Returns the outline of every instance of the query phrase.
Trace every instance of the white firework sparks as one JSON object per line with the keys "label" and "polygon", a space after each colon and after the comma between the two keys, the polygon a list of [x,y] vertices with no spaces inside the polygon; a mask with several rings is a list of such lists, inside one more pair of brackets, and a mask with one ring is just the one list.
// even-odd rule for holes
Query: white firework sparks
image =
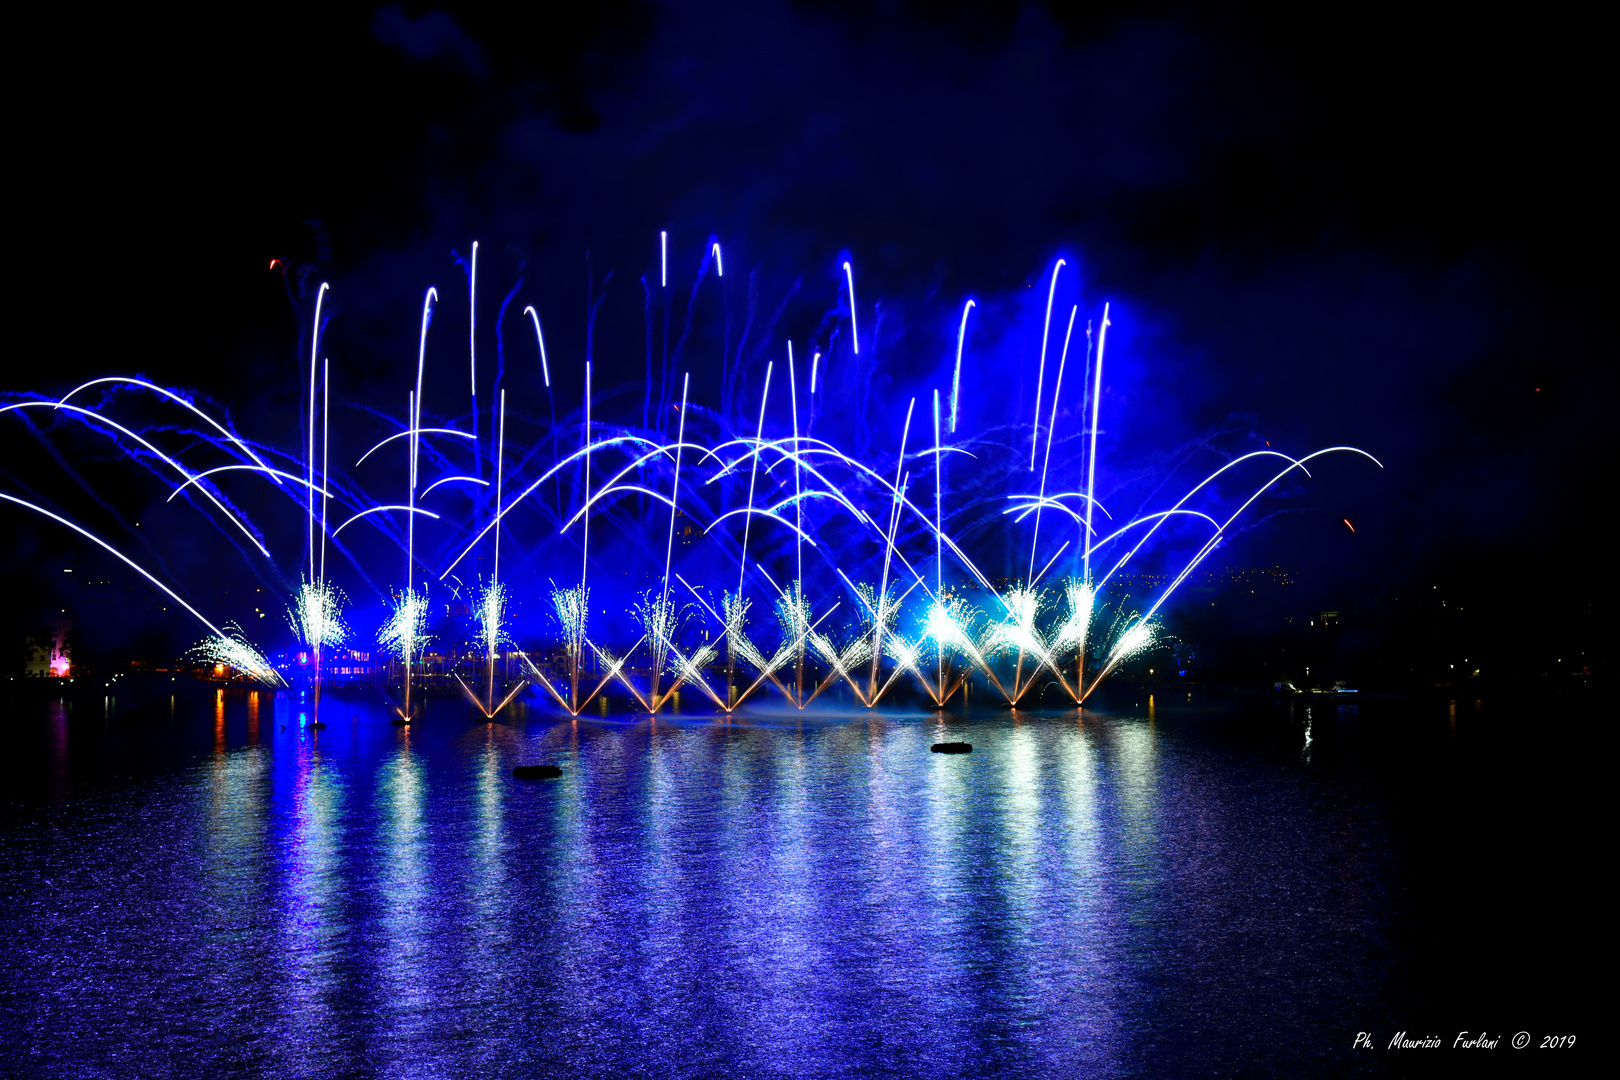
{"label": "white firework sparks", "polygon": [[476,615],[480,629],[480,640],[487,653],[493,654],[504,644],[512,643],[505,632],[506,615],[509,597],[506,587],[498,582],[492,582],[482,590],[477,602]]}
{"label": "white firework sparks", "polygon": [[282,686],[286,683],[259,651],[249,643],[240,627],[234,623],[228,623],[224,625],[228,635],[212,637],[200,642],[190,650],[191,654],[203,662],[230,668],[268,686]]}
{"label": "white firework sparks", "polygon": [[583,586],[561,588],[554,585],[550,597],[555,615],[561,625],[564,641],[570,657],[578,659],[583,651],[588,623],[589,590]]}
{"label": "white firework sparks", "polygon": [[1071,578],[1065,584],[1065,596],[1068,612],[1055,637],[1053,645],[1054,652],[1061,652],[1067,648],[1081,653],[1086,646],[1095,607],[1095,592],[1089,584],[1077,578]]}
{"label": "white firework sparks", "polygon": [[1110,655],[1110,667],[1124,662],[1151,648],[1157,640],[1157,625],[1149,620],[1140,620],[1131,625],[1117,640]]}
{"label": "white firework sparks", "polygon": [[787,592],[777,598],[776,605],[776,615],[783,634],[784,641],[795,657],[802,656],[805,651],[805,639],[811,624],[810,607],[804,596],[802,582],[795,580],[789,584]]}
{"label": "white firework sparks", "polygon": [[340,611],[344,598],[340,590],[328,582],[303,580],[287,614],[288,621],[295,633],[308,649],[339,647],[349,639],[350,630],[341,618]]}
{"label": "white firework sparks", "polygon": [[649,591],[642,594],[639,600],[632,605],[632,612],[645,631],[648,639],[660,650],[666,649],[672,644],[675,633],[687,613],[687,605],[677,605],[667,596],[659,597]]}
{"label": "white firework sparks", "polygon": [[1010,590],[1001,598],[1006,610],[1005,619],[991,626],[986,635],[984,652],[989,653],[1020,652],[1041,656],[1046,652],[1035,625],[1043,600],[1042,594],[1037,590],[1019,587]]}
{"label": "white firework sparks", "polygon": [[427,593],[425,587],[421,590],[398,593],[391,597],[392,611],[379,631],[378,644],[408,663],[419,654],[428,640],[426,633],[427,609]]}

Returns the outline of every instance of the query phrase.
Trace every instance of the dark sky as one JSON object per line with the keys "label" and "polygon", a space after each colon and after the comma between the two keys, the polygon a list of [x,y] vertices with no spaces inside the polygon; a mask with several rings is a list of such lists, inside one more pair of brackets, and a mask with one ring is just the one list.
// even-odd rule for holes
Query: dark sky
{"label": "dark sky", "polygon": [[[686,286],[710,233],[726,244],[729,277],[757,269],[767,309],[804,279],[775,336],[807,342],[838,303],[842,252],[855,263],[863,308],[886,318],[871,444],[897,439],[899,401],[943,384],[962,300],[974,296],[985,319],[970,341],[974,424],[1016,424],[1031,403],[1027,300],[1060,255],[1076,270],[1058,290],[1087,317],[1112,302],[1109,479],[1126,503],[1148,495],[1177,459],[1212,438],[1224,454],[1266,441],[1295,452],[1351,442],[1379,456],[1386,470],[1330,466],[1262,529],[1233,540],[1231,563],[1294,567],[1325,599],[1438,584],[1501,607],[1503,620],[1564,615],[1588,604],[1599,542],[1593,500],[1612,350],[1598,326],[1612,232],[1603,179],[1596,26],[1519,10],[1429,14],[1412,5],[1277,9],[1236,5],[721,4],[671,8],[609,0],[576,6],[257,7],[251,17],[41,8],[13,27],[9,127],[15,354],[5,392],[58,392],[96,374],[137,371],[209,396],[246,428],[296,430],[298,325],[271,256],[333,281],[334,396],[398,413],[407,387],[422,289],[466,297],[450,253],[481,240],[482,322],[511,288],[544,311],[561,394],[577,402],[588,274],[616,273],[595,343],[598,364],[620,382],[641,379],[643,273],[656,272],[658,230],[669,229]],[[38,555],[34,527],[7,511],[13,579]],[[719,380],[696,360],[695,394],[716,403]]]}

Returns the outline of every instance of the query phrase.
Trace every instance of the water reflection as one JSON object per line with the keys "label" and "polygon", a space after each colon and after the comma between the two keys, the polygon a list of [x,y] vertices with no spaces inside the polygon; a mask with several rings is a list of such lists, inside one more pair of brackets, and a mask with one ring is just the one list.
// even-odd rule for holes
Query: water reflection
{"label": "water reflection", "polygon": [[294,1072],[313,1073],[324,1058],[330,1027],[330,1012],[340,998],[340,966],[347,957],[342,905],[346,883],[341,857],[344,834],[344,791],[336,766],[325,761],[318,747],[300,739],[290,741],[280,764],[290,767],[292,781],[290,819],[281,847],[281,865],[285,874],[280,899],[283,977],[281,1003],[290,1037],[284,1048]]}
{"label": "water reflection", "polygon": [[703,880],[682,881],[686,839],[698,834],[700,808],[687,805],[681,777],[688,774],[691,755],[703,753],[703,747],[686,745],[703,740],[685,740],[679,728],[671,728],[661,738],[658,718],[650,718],[628,733],[620,743],[622,780],[642,788],[645,793],[638,801],[635,828],[646,845],[646,858],[639,863],[639,877],[634,886],[632,917],[645,926],[649,939],[664,945],[678,941],[684,916],[683,905],[692,902],[703,908]]}
{"label": "water reflection", "polygon": [[475,769],[471,778],[477,820],[466,836],[472,847],[472,857],[463,881],[474,915],[467,923],[471,936],[464,951],[467,963],[465,978],[495,1002],[507,1001],[509,976],[506,968],[511,941],[510,926],[520,915],[510,896],[507,866],[506,801],[509,777],[504,767],[499,738],[507,729],[495,724],[484,724],[482,733],[471,736],[479,745],[474,755]]}
{"label": "water reflection", "polygon": [[[754,1034],[761,1058],[768,1060],[790,1059],[796,1054],[826,1055],[828,1047],[806,1044],[805,1010],[826,1008],[819,996],[833,990],[817,975],[829,968],[815,883],[821,872],[814,842],[814,803],[809,794],[810,784],[823,791],[824,771],[814,753],[815,746],[800,720],[791,729],[767,733],[754,743],[753,764],[758,800],[749,824],[755,831],[756,854],[749,864],[754,878],[738,885],[767,881],[771,885],[752,897],[745,888],[736,891],[760,911],[758,941],[751,943],[746,934],[734,933],[734,948],[766,999],[801,1003],[798,1009],[775,1011],[756,1021]],[[768,755],[759,744],[769,742]]]}
{"label": "water reflection", "polygon": [[[199,912],[197,932],[159,933],[148,910],[121,943],[77,935],[101,994],[144,1001],[171,1031],[247,1031],[241,1047],[167,1046],[180,1075],[624,1075],[981,1076],[1167,1075],[1143,1065],[1143,1032],[1165,1034],[1166,1016],[1210,1017],[1233,990],[1212,976],[1253,953],[1277,969],[1298,952],[1331,956],[1341,923],[1378,934],[1379,863],[1358,862],[1353,917],[1315,920],[1301,895],[1307,870],[1340,891],[1344,820],[1356,822],[1356,851],[1379,848],[1375,814],[1321,814],[1316,789],[1278,773],[1277,762],[1303,777],[1293,726],[1277,734],[1276,762],[1212,764],[1176,738],[1176,707],[1144,719],[1070,710],[819,718],[791,714],[737,723],[512,714],[494,725],[436,716],[400,730],[377,708],[322,733],[299,725],[296,698],[213,694],[180,706],[194,758],[160,786],[109,795],[108,819],[163,883],[157,909],[181,896]],[[70,716],[61,701],[44,709],[49,766],[64,778]],[[69,959],[52,933],[36,932],[28,970],[60,971]],[[185,969],[172,983],[147,983],[127,955]],[[95,866],[105,852],[74,852],[56,833],[48,862]],[[1358,1002],[1378,989],[1348,968],[1334,1001]],[[513,764],[561,764],[559,780],[515,781]],[[101,1012],[95,1022],[132,1041],[137,1021]],[[932,741],[970,740],[972,755],[930,754]],[[32,909],[40,885],[12,883],[10,892]],[[247,747],[226,738],[245,714]]]}
{"label": "water reflection", "polygon": [[429,937],[426,932],[433,899],[429,885],[426,769],[414,746],[411,727],[403,727],[398,748],[382,762],[377,775],[375,797],[380,854],[376,877],[378,895],[374,899],[380,911],[380,947],[373,959],[379,970],[384,1036],[390,1051],[405,1056],[429,1028],[434,1001]]}
{"label": "water reflection", "polygon": [[[198,787],[202,812],[196,817],[203,831],[195,894],[204,906],[206,932],[198,937],[184,961],[218,973],[215,990],[232,1001],[262,1001],[265,972],[241,961],[244,956],[274,955],[272,916],[271,854],[268,846],[272,767],[269,752],[259,747],[229,751],[225,747],[226,699],[217,692],[213,704],[214,750],[201,767],[203,783]],[[269,1047],[249,1048],[250,1059]]]}
{"label": "water reflection", "polygon": [[1055,1022],[1060,1018],[1073,1027],[1066,1042],[1069,1065],[1080,1064],[1100,1076],[1118,1072],[1117,1052],[1124,1043],[1124,1003],[1137,993],[1126,966],[1118,961],[1118,925],[1122,914],[1111,888],[1111,870],[1100,815],[1098,736],[1086,723],[1085,714],[1078,709],[1074,736],[1054,745],[1052,766],[1061,779],[1057,789],[1062,812],[1047,817],[1047,827],[1058,841],[1051,867],[1051,886],[1055,891],[1054,918],[1043,927],[1041,949],[1061,957],[1061,966],[1070,973],[1042,1003],[1043,1014]]}
{"label": "water reflection", "polygon": [[52,802],[60,803],[67,797],[68,787],[69,726],[70,706],[65,699],[57,698],[46,702],[46,720],[48,731],[48,751],[50,763],[50,789]]}
{"label": "water reflection", "polygon": [[996,747],[1001,765],[1000,786],[1002,797],[998,815],[1005,831],[1005,841],[1001,851],[1008,860],[1009,880],[1026,880],[1025,873],[1036,859],[1036,837],[1040,822],[1039,766],[1036,760],[1036,739],[1028,720],[1014,712],[1013,725]]}
{"label": "water reflection", "polygon": [[1112,748],[1118,779],[1115,795],[1125,852],[1143,871],[1149,868],[1156,853],[1158,808],[1158,770],[1156,732],[1151,724],[1127,721],[1114,728]]}

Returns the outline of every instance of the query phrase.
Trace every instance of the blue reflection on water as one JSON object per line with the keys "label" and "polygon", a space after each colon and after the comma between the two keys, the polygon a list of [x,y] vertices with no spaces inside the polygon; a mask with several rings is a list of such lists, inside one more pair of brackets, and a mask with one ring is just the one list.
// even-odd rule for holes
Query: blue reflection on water
{"label": "blue reflection on water", "polygon": [[[385,710],[336,700],[323,703],[326,730],[311,730],[284,694],[261,725],[261,701],[219,697],[172,722],[206,727],[207,752],[135,780],[60,795],[67,719],[55,705],[39,719],[53,733],[42,765],[57,799],[0,830],[13,939],[6,948],[10,1059],[60,1074],[378,1076],[1074,1076],[1176,1071],[1223,1009],[1240,1011],[1258,1041],[1288,1028],[1302,979],[1325,1005],[1376,1002],[1386,991],[1380,964],[1323,976],[1323,960],[1384,932],[1388,865],[1367,853],[1377,814],[1358,787],[1314,788],[1292,745],[1279,757],[1234,755],[1160,730],[1164,721],[1088,712],[767,717],[747,723],[615,717],[574,720],[517,709],[486,725],[443,705],[409,728],[390,727]],[[562,766],[560,781],[517,782],[511,767],[541,760]],[[969,756],[930,754],[928,744],[946,734],[976,744]],[[1348,845],[1358,853],[1357,880],[1346,886],[1338,855]]]}
{"label": "blue reflection on water", "polygon": [[328,763],[322,749],[312,741],[292,740],[287,744],[294,752],[284,768],[276,768],[277,778],[292,788],[285,796],[291,802],[279,835],[278,867],[282,876],[279,902],[274,906],[282,922],[275,953],[280,959],[281,1009],[288,1033],[289,1065],[303,1073],[317,1066],[336,981],[348,928],[345,908],[343,850],[348,825],[340,766]]}

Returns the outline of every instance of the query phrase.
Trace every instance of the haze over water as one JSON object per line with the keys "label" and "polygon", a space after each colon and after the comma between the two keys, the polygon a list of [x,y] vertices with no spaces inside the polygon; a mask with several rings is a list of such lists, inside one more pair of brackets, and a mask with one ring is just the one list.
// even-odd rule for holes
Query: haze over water
{"label": "haze over water", "polygon": [[[229,691],[124,709],[47,701],[13,710],[12,804],[0,824],[2,1056],[41,1076],[994,1076],[1322,1074],[1403,1067],[1387,1055],[1351,1060],[1352,1035],[1397,1016],[1424,1030],[1493,995],[1488,984],[1459,1001],[1444,908],[1472,887],[1426,850],[1446,813],[1409,771],[1413,757],[1451,769],[1451,797],[1497,767],[1497,757],[1464,752],[1473,703],[1384,713],[1362,706],[1264,702],[1243,711],[1115,693],[1109,712],[987,710],[820,715],[760,711],[732,724],[705,717],[561,716],[520,708],[487,725],[442,699],[411,729],[393,728],[379,706],[329,699],[322,732],[302,726],[297,695]],[[513,765],[556,762],[561,780],[515,781]],[[971,756],[930,754],[940,737],[973,742]],[[1510,1008],[1472,1022],[1528,1023]]]}

